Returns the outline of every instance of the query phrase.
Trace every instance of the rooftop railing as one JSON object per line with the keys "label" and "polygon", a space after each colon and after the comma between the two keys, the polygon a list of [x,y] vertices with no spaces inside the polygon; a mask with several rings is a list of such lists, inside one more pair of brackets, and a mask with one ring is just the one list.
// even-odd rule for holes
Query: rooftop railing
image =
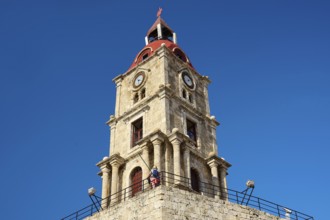
{"label": "rooftop railing", "polygon": [[[209,183],[201,182],[197,182],[197,189],[193,190],[191,187],[191,179],[166,172],[161,172],[161,178],[160,185],[173,186],[178,182],[188,190],[211,198],[217,197],[241,205],[250,207],[257,210],[265,212],[284,219],[297,220],[314,220],[313,217],[290,208],[266,200],[261,198],[250,195],[247,196],[246,193],[220,187]],[[98,200],[92,204],[81,209],[61,219],[62,220],[80,220],[93,215],[95,213],[101,211],[104,207],[108,208],[144,192],[152,189],[149,179],[145,179],[140,182],[138,182],[106,198],[102,199],[97,196]],[[288,215],[286,210],[290,210],[290,215]],[[196,184],[195,186],[192,188],[196,188]]]}

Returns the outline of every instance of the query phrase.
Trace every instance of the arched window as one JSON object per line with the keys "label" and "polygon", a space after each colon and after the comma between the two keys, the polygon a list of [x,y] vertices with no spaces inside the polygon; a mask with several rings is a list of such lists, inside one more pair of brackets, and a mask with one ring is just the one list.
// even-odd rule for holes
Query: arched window
{"label": "arched window", "polygon": [[195,170],[191,168],[191,186],[194,191],[199,192],[200,192],[200,188],[199,181],[200,183],[198,172]]}
{"label": "arched window", "polygon": [[142,50],[137,57],[136,62],[137,63],[139,63],[143,61],[148,58],[151,54],[152,50],[151,52],[151,48],[146,48]]}
{"label": "arched window", "polygon": [[183,88],[182,92],[182,96],[185,100],[186,99],[186,95],[187,97],[186,92]]}
{"label": "arched window", "polygon": [[192,103],[193,103],[193,99],[191,94],[189,92],[188,96],[189,102]]}
{"label": "arched window", "polygon": [[131,176],[132,190],[132,196],[136,195],[138,192],[142,191],[142,171],[141,167],[139,167],[135,168],[132,172]]}
{"label": "arched window", "polygon": [[144,87],[141,91],[141,99],[145,98],[146,92],[146,91]]}
{"label": "arched window", "polygon": [[175,48],[174,51],[173,51],[176,56],[180,59],[185,62],[187,62],[187,58],[185,54],[181,49],[177,48]]}
{"label": "arched window", "polygon": [[134,103],[138,102],[139,98],[139,96],[137,92],[136,94],[135,94],[133,99]]}

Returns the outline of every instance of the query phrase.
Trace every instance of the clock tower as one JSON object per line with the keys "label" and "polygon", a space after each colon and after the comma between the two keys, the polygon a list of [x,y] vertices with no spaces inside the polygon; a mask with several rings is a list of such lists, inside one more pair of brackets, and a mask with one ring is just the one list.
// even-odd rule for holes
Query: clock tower
{"label": "clock tower", "polygon": [[[107,122],[110,128],[110,137],[109,156],[104,157],[97,165],[100,169],[99,175],[102,179],[102,198],[95,195],[95,188],[89,188],[88,193],[94,203],[62,219],[108,220],[112,219],[121,220],[178,220],[185,219],[194,220],[207,219],[230,220],[256,219],[267,220],[290,219],[313,220],[313,217],[266,200],[253,196],[254,181],[247,181],[247,189],[242,192],[228,189],[226,180],[227,170],[232,165],[217,155],[219,152],[216,139],[216,129],[219,123],[210,113],[208,93],[209,78],[197,72],[189,58],[177,43],[177,35],[165,22],[160,16],[160,10],[154,23],[148,31],[145,38],[145,45],[136,56],[126,72],[117,76],[113,80],[116,85],[116,103],[114,113]],[[154,171],[154,167],[158,168],[160,179]]]}
{"label": "clock tower", "polygon": [[[226,178],[227,170],[231,165],[218,155],[218,148],[216,140],[216,127],[220,124],[210,113],[208,93],[209,78],[198,73],[185,53],[178,45],[176,33],[172,30],[159,15],[147,33],[145,40],[145,45],[136,56],[128,70],[114,79],[116,86],[116,103],[115,112],[107,123],[110,127],[110,154],[96,165],[100,167],[102,180],[102,199],[108,198],[132,186],[134,187],[128,192],[132,197],[144,188],[143,183],[148,177],[151,167],[157,166],[164,179],[165,185],[170,185],[185,190],[197,192],[202,192],[203,183],[216,185],[222,190],[213,196],[227,200],[227,187]],[[103,200],[102,207],[108,207],[109,201],[118,203],[122,196],[116,196],[109,200]]]}

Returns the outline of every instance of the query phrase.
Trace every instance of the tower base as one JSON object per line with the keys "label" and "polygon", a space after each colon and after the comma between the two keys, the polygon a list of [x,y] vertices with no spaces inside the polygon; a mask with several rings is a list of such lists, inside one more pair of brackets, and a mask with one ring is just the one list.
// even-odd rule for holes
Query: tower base
{"label": "tower base", "polygon": [[177,188],[164,186],[159,186],[159,187],[144,192],[110,207],[85,219],[86,220],[208,220],[279,220],[280,218],[258,210],[219,199],[220,198],[213,198]]}

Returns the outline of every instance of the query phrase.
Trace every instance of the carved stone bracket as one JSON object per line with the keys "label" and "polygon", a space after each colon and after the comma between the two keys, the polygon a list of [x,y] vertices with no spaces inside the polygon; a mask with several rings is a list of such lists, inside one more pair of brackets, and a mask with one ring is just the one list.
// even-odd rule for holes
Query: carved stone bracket
{"label": "carved stone bracket", "polygon": [[110,156],[109,161],[110,165],[113,166],[119,166],[125,163],[125,159],[123,158],[117,153],[118,154],[114,154]]}

